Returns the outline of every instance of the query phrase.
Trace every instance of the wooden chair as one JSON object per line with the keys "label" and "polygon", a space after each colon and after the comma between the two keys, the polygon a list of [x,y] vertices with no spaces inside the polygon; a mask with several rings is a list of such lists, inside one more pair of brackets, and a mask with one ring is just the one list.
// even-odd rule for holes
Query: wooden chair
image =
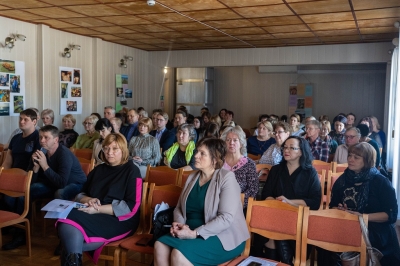
{"label": "wooden chair", "polygon": [[80,162],[82,169],[84,172],[86,176],[94,169],[95,163],[95,159],[87,159],[78,157],[78,161]]}
{"label": "wooden chair", "polygon": [[334,184],[337,180],[343,173],[343,172],[338,173],[334,173],[331,171],[328,172],[327,181],[327,185],[326,203],[326,209],[329,209],[329,204],[330,204],[332,188]]}
{"label": "wooden chair", "polygon": [[259,174],[260,172],[261,170],[268,169],[268,173],[271,170],[272,166],[273,165],[267,164],[256,164],[256,169],[257,175],[258,173],[259,175],[259,181],[261,182],[265,182],[268,176],[269,175],[262,175]]}
{"label": "wooden chair", "polygon": [[252,135],[249,129],[245,128],[243,128],[243,132],[245,133],[246,137],[246,139],[251,137]]}
{"label": "wooden chair", "polygon": [[87,149],[76,149],[71,147],[70,149],[73,154],[77,157],[79,158],[83,158],[89,160],[93,159],[92,158],[92,156],[93,150],[91,149],[85,148]]}
{"label": "wooden chair", "polygon": [[324,209],[324,204],[326,201],[325,190],[326,174],[326,173],[325,169],[323,169],[321,174],[318,174],[321,185],[321,195],[320,210]]}
{"label": "wooden chair", "polygon": [[[31,255],[31,249],[30,226],[30,222],[26,217],[28,213],[29,209],[30,193],[30,185],[32,177],[32,171],[26,172],[20,169],[14,168],[8,169],[4,169],[2,166],[0,169],[0,192],[11,197],[25,197],[24,204],[24,212],[20,215],[16,213],[5,211],[0,210],[0,246],[2,246],[1,228],[9,226],[14,226],[20,228],[25,229],[26,233],[26,242],[27,251],[29,258]],[[24,223],[25,225],[20,224]]]}
{"label": "wooden chair", "polygon": [[[121,251],[120,244],[127,238],[116,241],[110,243],[105,246],[102,253],[99,258],[99,260],[113,261],[113,265],[115,266],[119,266],[120,264],[120,257]],[[142,232],[145,227],[145,206],[147,201],[148,193],[148,184],[149,183],[145,182],[142,185],[142,197],[140,209],[140,221],[139,226],[136,232],[134,233],[138,234],[142,233]],[[114,247],[114,251],[112,255],[110,255],[110,249]]]}
{"label": "wooden chair", "polygon": [[180,195],[182,190],[182,188],[176,185],[169,185],[157,186],[153,183],[150,183],[150,189],[148,199],[146,206],[145,221],[148,217],[149,219],[147,222],[150,226],[144,229],[142,234],[136,234],[126,239],[120,243],[121,253],[121,258],[122,266],[126,266],[127,252],[130,250],[141,253],[142,255],[142,262],[135,262],[135,264],[144,265],[144,254],[154,254],[154,248],[150,246],[140,246],[135,244],[143,238],[147,238],[151,239],[152,235],[150,234],[153,214],[155,206],[163,201],[169,204],[170,207],[176,206]]}
{"label": "wooden chair", "polygon": [[247,156],[249,158],[255,161],[260,159],[261,157],[261,155],[256,155],[248,153]]}
{"label": "wooden chair", "polygon": [[329,163],[323,161],[317,160],[313,160],[312,163],[313,166],[319,174],[322,174],[322,170],[325,169],[326,171],[327,172],[332,169],[332,165],[333,164]]}
{"label": "wooden chair", "polygon": [[197,171],[197,170],[186,171],[182,169],[182,171],[180,175],[179,176],[178,181],[178,185],[182,187],[184,187],[189,176],[191,174]]}
{"label": "wooden chair", "polygon": [[151,183],[155,183],[157,186],[173,184],[174,185],[178,185],[178,181],[180,173],[183,169],[173,169],[167,166],[162,166],[152,167],[148,164],[145,180],[145,182]]}
{"label": "wooden chair", "polygon": [[346,168],[347,170],[348,164],[348,163],[339,164],[336,162],[332,162],[332,172],[335,173],[340,172],[344,172],[345,170]]}
{"label": "wooden chair", "polygon": [[0,154],[1,154],[0,157],[1,155],[0,160],[0,167],[2,165],[6,158],[8,151],[7,150],[5,151],[3,150]]}
{"label": "wooden chair", "polygon": [[[253,198],[249,198],[247,210],[246,221],[250,233],[256,233],[265,237],[276,240],[296,240],[296,246],[294,266],[299,266],[301,253],[300,247],[301,245],[301,237],[303,214],[303,206],[299,206],[299,208],[294,207],[286,203],[276,200],[255,201]],[[249,256],[251,241],[250,237],[246,242],[245,250],[244,250],[243,255],[233,260],[229,263],[227,265],[231,266],[236,265],[245,258]],[[280,265],[287,265],[285,264],[277,264]]]}
{"label": "wooden chair", "polygon": [[[301,245],[301,266],[305,266],[307,259],[307,244],[316,246],[330,251],[337,252],[355,251],[360,253],[360,265],[366,265],[366,245],[364,239],[363,239],[358,216],[339,210],[335,209],[312,211],[311,212],[307,206],[304,210],[303,225]],[[364,214],[363,218],[366,224],[368,215]]]}

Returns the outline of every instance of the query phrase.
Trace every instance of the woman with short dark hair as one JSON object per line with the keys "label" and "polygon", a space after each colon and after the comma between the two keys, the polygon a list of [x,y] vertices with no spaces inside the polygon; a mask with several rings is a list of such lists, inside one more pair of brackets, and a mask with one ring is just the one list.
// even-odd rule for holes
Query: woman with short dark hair
{"label": "woman with short dark hair", "polygon": [[96,166],[104,162],[101,160],[102,148],[102,143],[105,138],[111,133],[114,133],[113,127],[109,120],[106,118],[100,118],[102,119],[98,120],[95,126],[95,131],[99,132],[100,138],[94,141],[93,147],[92,158],[93,159],[95,159],[95,164]]}
{"label": "woman with short dark hair", "polygon": [[374,166],[379,167],[380,165],[381,159],[381,155],[379,150],[379,146],[377,142],[369,137],[368,136],[370,131],[368,125],[364,124],[360,124],[355,128],[358,128],[360,132],[361,135],[360,142],[365,142],[369,144],[375,149],[376,153],[376,160],[375,158],[376,165]]}

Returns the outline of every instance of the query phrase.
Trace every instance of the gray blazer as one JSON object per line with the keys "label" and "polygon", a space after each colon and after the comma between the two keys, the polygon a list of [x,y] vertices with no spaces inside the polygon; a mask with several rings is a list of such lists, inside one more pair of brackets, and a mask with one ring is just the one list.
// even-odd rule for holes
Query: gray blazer
{"label": "gray blazer", "polygon": [[[241,190],[233,172],[225,169],[217,169],[214,173],[206,193],[205,202],[205,224],[195,229],[203,239],[216,235],[220,240],[225,250],[229,251],[234,249],[250,237],[244,216],[240,196]],[[177,205],[174,212],[174,218],[175,222],[186,224],[186,203],[188,196],[197,180],[198,180],[202,171],[197,171],[190,175],[181,194]]]}

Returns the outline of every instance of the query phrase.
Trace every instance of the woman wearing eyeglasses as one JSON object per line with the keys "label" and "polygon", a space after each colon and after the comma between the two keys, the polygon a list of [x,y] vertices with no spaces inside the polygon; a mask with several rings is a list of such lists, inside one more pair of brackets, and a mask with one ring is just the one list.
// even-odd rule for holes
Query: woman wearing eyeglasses
{"label": "woman wearing eyeglasses", "polygon": [[74,209],[68,214],[67,218],[58,220],[56,224],[59,236],[62,242],[63,250],[61,257],[61,265],[82,265],[82,255],[83,251],[94,251],[93,255],[93,259],[96,264],[101,251],[102,247],[110,242],[122,239],[134,233],[138,227],[139,221],[139,211],[142,193],[142,181],[139,169],[129,159],[129,153],[126,140],[124,136],[118,133],[110,133],[102,143],[102,148],[103,152],[101,156],[104,163],[94,168],[90,173],[81,193],[76,196],[75,200],[85,206],[82,208]]}
{"label": "woman wearing eyeglasses", "polygon": [[87,117],[86,117],[82,124],[83,124],[84,127],[86,131],[86,133],[79,135],[76,141],[72,147],[76,149],[82,149],[87,148],[92,149],[95,140],[99,139],[100,135],[95,129],[95,124],[97,123],[98,119],[96,116],[92,115]]}
{"label": "woman wearing eyeglasses", "polygon": [[274,127],[274,130],[273,135],[274,133],[276,143],[271,145],[264,153],[258,162],[260,164],[266,164],[275,165],[279,163],[282,159],[281,146],[285,140],[289,137],[291,133],[291,129],[288,123],[284,122],[277,122]]}
{"label": "woman wearing eyeglasses", "polygon": [[349,148],[354,145],[358,143],[359,143],[361,136],[359,129],[355,127],[351,127],[347,129],[344,135],[345,140],[345,144],[340,144],[336,150],[333,160],[333,161],[338,163],[340,164],[347,163],[348,151]]}
{"label": "woman wearing eyeglasses", "polygon": [[[265,185],[262,192],[262,199],[273,200],[278,200],[296,207],[301,206],[309,206],[311,210],[318,210],[320,205],[321,197],[321,187],[317,172],[312,165],[313,157],[308,142],[304,139],[297,136],[290,136],[282,145],[282,161],[277,165],[272,167]],[[279,260],[289,265],[293,265],[292,261],[295,253],[295,241],[275,241],[276,253]],[[270,243],[268,253],[272,255],[271,259],[277,259],[274,257],[273,244]]]}

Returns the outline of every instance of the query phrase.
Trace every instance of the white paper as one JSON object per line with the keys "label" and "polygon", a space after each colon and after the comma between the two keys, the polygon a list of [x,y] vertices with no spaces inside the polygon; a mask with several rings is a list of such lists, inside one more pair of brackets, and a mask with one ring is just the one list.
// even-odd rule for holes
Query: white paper
{"label": "white paper", "polygon": [[245,259],[245,260],[238,264],[238,266],[246,266],[250,264],[252,262],[260,263],[263,266],[276,266],[278,263],[273,262],[264,260],[256,257],[250,256],[249,257]]}
{"label": "white paper", "polygon": [[157,204],[155,207],[155,209],[153,219],[155,219],[157,213],[164,210],[169,209],[169,207],[168,203],[166,203],[162,202],[161,204]]}
{"label": "white paper", "polygon": [[71,201],[64,200],[58,199],[54,199],[46,205],[40,210],[44,211],[61,212],[62,212],[66,211],[68,208],[72,206],[73,207],[75,206],[75,202]]}

